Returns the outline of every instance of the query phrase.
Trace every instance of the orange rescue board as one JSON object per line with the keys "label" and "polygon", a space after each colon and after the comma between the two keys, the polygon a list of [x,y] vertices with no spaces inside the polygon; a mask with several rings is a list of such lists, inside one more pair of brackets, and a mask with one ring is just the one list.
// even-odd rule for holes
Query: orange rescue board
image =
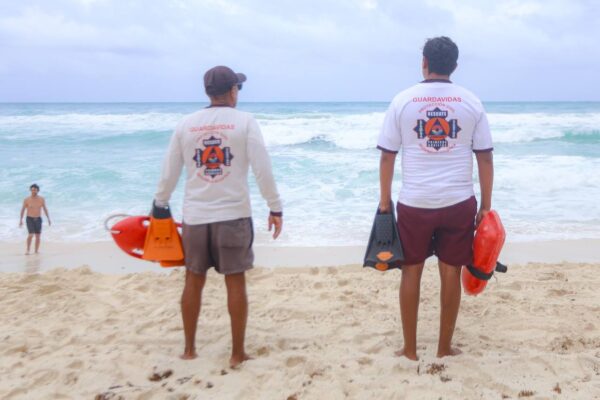
{"label": "orange rescue board", "polygon": [[[144,251],[148,239],[148,227],[150,223],[151,217],[147,216],[128,216],[113,225],[109,230],[113,239],[119,248],[127,254],[133,257],[150,261],[159,262],[162,267],[184,266],[184,258],[181,243],[181,239],[178,231],[175,227],[175,235],[172,235],[172,226],[161,226],[154,230],[155,235],[153,241],[164,241],[169,250],[163,253],[157,252],[155,248],[148,252]],[[171,234],[174,239],[169,239]],[[175,224],[177,227],[181,224]]]}

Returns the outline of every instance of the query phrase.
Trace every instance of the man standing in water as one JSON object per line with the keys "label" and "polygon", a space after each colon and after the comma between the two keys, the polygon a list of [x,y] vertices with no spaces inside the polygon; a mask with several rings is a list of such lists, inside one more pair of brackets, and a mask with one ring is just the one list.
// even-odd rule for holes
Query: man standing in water
{"label": "man standing in water", "polygon": [[[402,185],[397,206],[399,232],[405,255],[399,296],[404,342],[404,348],[395,354],[414,360],[418,360],[416,337],[421,278],[425,260],[434,253],[437,257],[441,282],[441,307],[439,341],[437,349],[437,357],[456,355],[461,352],[451,345],[461,299],[461,266],[472,263],[472,245],[475,227],[491,207],[493,176],[492,140],[486,115],[480,100],[469,91],[451,82],[450,77],[457,65],[458,49],[455,43],[447,37],[428,39],[423,49],[422,72],[425,80],[399,93],[388,108],[378,142],[378,148],[382,151],[380,163],[380,210],[389,211],[391,199],[391,188],[397,151],[402,151]],[[473,151],[477,161],[481,193],[481,203],[478,211],[472,183]]]}
{"label": "man standing in water", "polygon": [[26,256],[30,254],[30,250],[32,239],[35,235],[35,253],[39,253],[40,240],[42,228],[42,222],[41,211],[43,210],[48,220],[48,224],[51,225],[51,221],[46,207],[45,200],[42,196],[39,196],[39,186],[35,183],[30,186],[31,195],[24,199],[20,217],[20,222],[19,226],[23,227],[23,218],[26,213],[26,224],[28,231]]}
{"label": "man standing in water", "polygon": [[181,121],[172,136],[155,197],[155,206],[166,206],[178,181],[182,168],[186,170],[186,180],[183,209],[183,226],[182,239],[185,255],[186,279],[181,301],[181,308],[185,338],[185,348],[181,358],[186,359],[196,358],[195,337],[206,273],[212,267],[225,276],[233,346],[229,365],[233,368],[250,358],[245,352],[244,343],[248,311],[245,278],[245,272],[252,267],[254,257],[252,248],[253,238],[253,226],[248,185],[248,171],[251,167],[262,195],[271,210],[268,219],[269,231],[274,227],[273,239],[278,238],[282,228],[282,206],[272,173],[270,161],[259,126],[251,114],[236,110],[238,95],[246,76],[223,66],[217,66],[207,71],[204,77],[205,91],[210,100],[210,106],[187,117]]}

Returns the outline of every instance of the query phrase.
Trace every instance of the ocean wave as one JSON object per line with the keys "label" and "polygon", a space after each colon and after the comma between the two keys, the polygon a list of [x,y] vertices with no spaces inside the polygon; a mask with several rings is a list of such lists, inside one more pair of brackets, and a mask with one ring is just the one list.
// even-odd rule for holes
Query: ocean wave
{"label": "ocean wave", "polygon": [[70,113],[53,115],[49,114],[29,115],[16,115],[0,116],[0,138],[6,140],[41,139],[66,138],[73,139],[82,139],[100,136],[105,137],[134,134],[144,131],[172,131],[178,122],[186,114],[172,113],[149,113],[115,114]]}
{"label": "ocean wave", "polygon": [[[23,142],[51,140],[59,140],[78,142],[105,140],[143,140],[161,137],[169,134],[185,114],[177,113],[145,112],[147,113],[114,114],[72,113],[62,114],[6,115],[0,116],[0,142]],[[328,112],[305,112],[287,113],[260,113],[256,116],[262,128],[266,143],[270,146],[284,146],[322,142],[329,142],[342,149],[367,149],[375,146],[384,116],[384,112],[375,112],[348,114],[339,114]],[[600,142],[600,113],[489,113],[488,116],[495,143],[521,143],[544,140],[563,140],[571,142]]]}

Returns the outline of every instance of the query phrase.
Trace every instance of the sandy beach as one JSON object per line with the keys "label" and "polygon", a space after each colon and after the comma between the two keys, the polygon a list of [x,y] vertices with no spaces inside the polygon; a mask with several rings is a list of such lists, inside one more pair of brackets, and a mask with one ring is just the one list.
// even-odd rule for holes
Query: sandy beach
{"label": "sandy beach", "polygon": [[[454,340],[464,353],[454,358],[435,359],[439,313],[437,268],[431,263],[424,273],[419,325],[419,362],[413,362],[393,356],[402,344],[398,307],[399,271],[382,273],[355,265],[305,268],[256,268],[247,275],[251,308],[246,344],[253,359],[238,370],[228,369],[229,325],[223,281],[215,272],[209,274],[198,333],[199,359],[185,362],[178,358],[183,343],[178,301],[183,282],[183,269],[161,270],[145,263],[145,272],[123,273],[99,273],[97,267],[53,268],[46,272],[1,272],[0,334],[0,398],[5,399],[452,399],[600,399],[600,304],[597,296],[599,263],[556,262],[511,264],[509,273],[491,281],[485,292],[477,297],[464,297]],[[75,261],[65,257],[64,266],[71,267]],[[49,246],[48,255],[61,250]],[[104,253],[88,259],[103,260]],[[131,262],[117,254],[116,259]]]}

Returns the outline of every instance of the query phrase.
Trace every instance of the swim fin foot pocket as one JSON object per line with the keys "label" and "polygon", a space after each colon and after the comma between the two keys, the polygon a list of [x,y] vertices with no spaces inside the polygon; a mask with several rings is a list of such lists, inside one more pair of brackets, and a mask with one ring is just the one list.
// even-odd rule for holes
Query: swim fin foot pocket
{"label": "swim fin foot pocket", "polygon": [[375,216],[363,264],[364,267],[371,267],[381,271],[385,271],[391,268],[401,268],[401,262],[404,258],[392,203],[390,203],[390,213],[383,213],[378,209]]}
{"label": "swim fin foot pocket", "polygon": [[153,204],[152,214],[150,220],[145,239],[142,258],[146,260],[159,261],[163,267],[183,265],[184,256],[181,238],[176,224],[171,215],[169,206],[163,207],[159,207]]}

